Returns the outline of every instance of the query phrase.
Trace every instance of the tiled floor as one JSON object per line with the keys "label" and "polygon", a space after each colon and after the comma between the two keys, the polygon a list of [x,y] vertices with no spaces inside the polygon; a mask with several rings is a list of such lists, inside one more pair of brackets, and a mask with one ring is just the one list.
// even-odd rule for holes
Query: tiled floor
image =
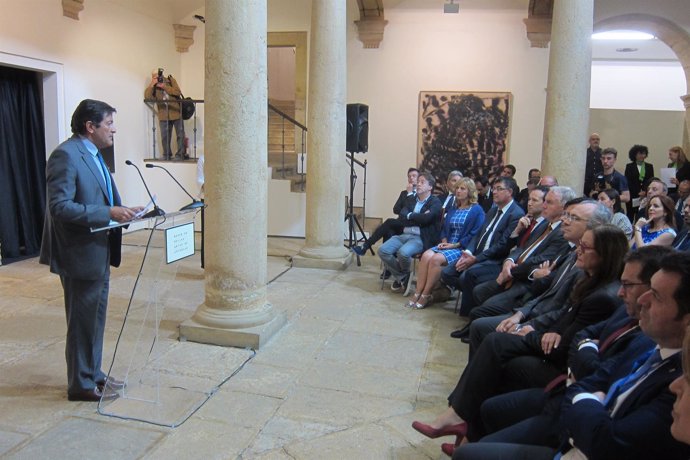
{"label": "tiled floor", "polygon": [[[59,280],[34,259],[0,267],[0,456],[8,458],[79,458],[328,459],[443,458],[439,442],[426,439],[409,427],[413,419],[427,420],[445,407],[445,399],[466,362],[467,346],[448,337],[449,332],[464,323],[452,313],[453,301],[418,311],[403,308],[404,298],[387,288],[380,290],[378,257],[365,256],[361,268],[353,264],[346,272],[290,268],[289,257],[301,247],[302,240],[271,238],[269,242],[268,273],[268,301],[288,316],[288,324],[181,426],[170,428],[98,415],[96,403],[67,402],[64,351],[65,320]],[[184,276],[185,292],[174,306],[166,309],[161,322],[162,338],[174,352],[170,368],[183,366],[190,376],[207,379],[210,387],[218,385],[250,352],[176,341],[176,325],[191,316],[203,298],[204,280],[197,256],[181,261],[180,271]],[[125,235],[124,266],[113,271],[103,366],[109,365],[143,252],[143,231]]]}

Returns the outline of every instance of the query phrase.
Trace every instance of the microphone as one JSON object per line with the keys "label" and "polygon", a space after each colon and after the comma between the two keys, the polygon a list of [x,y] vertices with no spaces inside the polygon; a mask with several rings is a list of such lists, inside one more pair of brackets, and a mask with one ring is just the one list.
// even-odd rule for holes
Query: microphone
{"label": "microphone", "polygon": [[159,208],[152,195],[143,177],[139,168],[133,163],[129,159],[124,162],[128,165],[135,167],[142,181],[154,207],[152,210],[142,216],[143,218],[147,218],[152,217],[165,215],[165,211]]}
{"label": "microphone", "polygon": [[180,208],[180,211],[204,207],[204,203],[199,200],[195,199],[182,185],[166,168],[158,165],[155,165],[151,163],[147,163],[145,168],[158,168],[163,169],[188,196],[192,199],[192,203],[191,203]]}

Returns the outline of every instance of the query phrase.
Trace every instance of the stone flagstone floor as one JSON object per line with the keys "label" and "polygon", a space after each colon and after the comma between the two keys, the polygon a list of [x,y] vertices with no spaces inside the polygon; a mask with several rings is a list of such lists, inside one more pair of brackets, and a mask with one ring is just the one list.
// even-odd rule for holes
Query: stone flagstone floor
{"label": "stone flagstone floor", "polygon": [[[406,298],[391,292],[388,284],[380,290],[378,257],[364,256],[361,265],[338,271],[290,268],[289,256],[296,253],[304,241],[292,239],[269,238],[268,298],[275,308],[285,312],[289,323],[180,427],[170,428],[98,415],[96,403],[67,402],[64,351],[65,319],[59,279],[33,258],[0,268],[0,457],[15,459],[45,458],[152,459],[188,458],[211,459],[445,459],[439,445],[452,439],[429,440],[410,428],[413,419],[428,421],[445,407],[447,398],[467,360],[467,346],[447,335],[465,323],[453,314],[453,300],[418,311],[402,307]],[[222,368],[219,357],[232,362],[248,351],[175,341],[177,324],[191,316],[203,298],[203,273],[197,256],[179,262],[186,293],[165,313],[160,325],[165,338],[189,356],[198,356],[200,365]],[[104,355],[104,368],[111,362],[114,346],[143,253],[144,232],[126,234],[122,268],[113,270]]]}

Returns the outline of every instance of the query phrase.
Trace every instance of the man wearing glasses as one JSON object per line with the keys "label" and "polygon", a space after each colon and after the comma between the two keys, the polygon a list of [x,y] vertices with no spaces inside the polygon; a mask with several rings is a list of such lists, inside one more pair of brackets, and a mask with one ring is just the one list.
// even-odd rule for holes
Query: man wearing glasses
{"label": "man wearing glasses", "polygon": [[442,272],[442,282],[447,285],[462,290],[460,316],[467,316],[474,305],[472,291],[476,285],[488,280],[495,279],[501,271],[501,263],[508,254],[510,249],[510,236],[524,212],[512,196],[518,188],[514,178],[501,177],[496,180],[492,188],[494,205],[488,213],[483,226],[464,251],[461,257],[456,264],[445,267]]}

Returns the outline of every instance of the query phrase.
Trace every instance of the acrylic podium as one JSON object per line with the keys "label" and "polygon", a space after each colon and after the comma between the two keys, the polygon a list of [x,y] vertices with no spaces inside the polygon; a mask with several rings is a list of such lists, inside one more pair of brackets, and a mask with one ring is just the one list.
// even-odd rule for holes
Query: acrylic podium
{"label": "acrylic podium", "polygon": [[[133,288],[120,333],[118,337],[108,375],[127,383],[117,399],[99,401],[98,412],[103,415],[142,421],[163,426],[175,427],[182,423],[202,405],[206,402],[214,390],[207,379],[195,379],[196,372],[193,360],[178,349],[179,343],[169,329],[161,332],[161,322],[165,308],[184,297],[184,287],[176,280],[181,259],[194,255],[194,221],[201,208],[195,208],[137,220],[127,223],[132,224],[147,221],[148,238],[142,263]],[[114,224],[91,231],[103,231],[128,224]]]}

